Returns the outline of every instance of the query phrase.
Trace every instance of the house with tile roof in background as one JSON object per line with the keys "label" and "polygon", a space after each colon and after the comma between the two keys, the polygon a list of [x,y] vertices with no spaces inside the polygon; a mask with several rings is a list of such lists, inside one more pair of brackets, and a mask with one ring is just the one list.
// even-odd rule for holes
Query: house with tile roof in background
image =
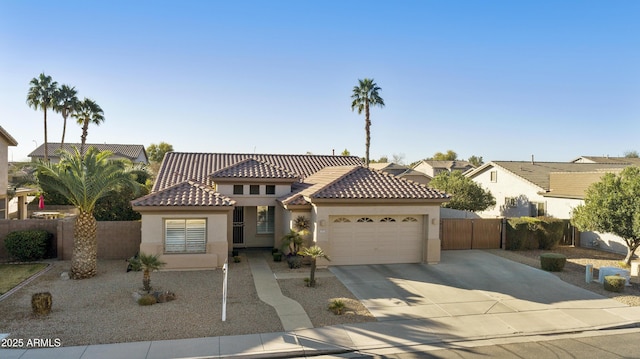
{"label": "house with tile roof in background", "polygon": [[[146,151],[143,145],[123,144],[85,144],[84,148],[94,147],[100,151],[108,150],[112,152],[114,158],[121,158],[129,160],[135,163],[139,163],[148,164],[149,162]],[[56,152],[60,149],[60,143],[48,143],[48,155],[50,163],[55,163],[59,162],[60,158]],[[28,155],[32,161],[44,160],[44,144],[42,144]],[[73,152],[73,147],[80,149],[81,145],[80,143],[64,143],[63,150]]]}
{"label": "house with tile roof in background", "polygon": [[370,163],[368,167],[379,170],[386,173],[422,184],[427,185],[431,181],[432,177],[424,173],[411,168],[409,166],[393,163]]}
{"label": "house with tile roof in background", "polygon": [[448,172],[459,171],[463,173],[471,170],[476,167],[468,161],[458,160],[449,161],[433,160],[422,160],[412,168],[415,170],[424,173],[432,178],[439,174],[439,173],[447,171]]}
{"label": "house with tile roof in background", "polygon": [[221,267],[232,249],[247,248],[279,248],[281,238],[291,230],[302,217],[310,224],[305,245],[319,245],[332,259],[323,265],[398,263],[437,263],[440,258],[439,215],[440,204],[448,200],[449,196],[426,186],[373,169],[363,167],[361,160],[352,156],[200,153],[169,152],[163,160],[152,193],[132,202],[132,207],[142,215],[140,252],[162,255],[168,269],[200,269]]}
{"label": "house with tile roof in background", "polygon": [[[601,162],[583,161],[561,162],[538,162],[533,160],[529,161],[491,161],[466,174],[470,178],[492,193],[496,199],[497,205],[492,209],[476,213],[484,218],[534,216],[548,216],[560,219],[570,219],[573,208],[584,203],[585,190],[593,183],[598,182],[605,173],[618,173],[625,167],[634,165],[634,161],[613,161]],[[580,244],[584,246],[597,246],[603,249],[626,254],[626,247],[622,239],[612,235],[590,232],[580,234]]]}

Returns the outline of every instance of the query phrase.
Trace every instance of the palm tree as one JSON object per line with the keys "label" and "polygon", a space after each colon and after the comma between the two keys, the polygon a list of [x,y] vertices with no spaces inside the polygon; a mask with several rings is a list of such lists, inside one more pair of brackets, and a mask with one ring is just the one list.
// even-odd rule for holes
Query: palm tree
{"label": "palm tree", "polygon": [[309,248],[305,248],[299,253],[305,256],[311,257],[312,261],[311,262],[311,267],[309,283],[309,287],[314,287],[316,283],[315,282],[315,278],[316,262],[317,258],[323,258],[329,261],[331,260],[325,252],[319,247],[319,246],[315,245]]}
{"label": "palm tree", "polygon": [[58,83],[52,80],[52,76],[47,76],[43,73],[41,73],[38,78],[33,78],[30,82],[30,86],[27,98],[27,104],[37,110],[41,109],[44,113],[44,161],[48,163],[48,147],[47,124],[47,109],[53,109],[55,105],[55,97],[57,90]]}
{"label": "palm tree", "polygon": [[60,145],[60,149],[64,148],[63,147],[65,138],[66,130],[67,118],[75,112],[78,108],[80,102],[77,97],[77,92],[74,87],[70,87],[69,85],[63,84],[57,92],[56,95],[56,103],[54,109],[58,112],[60,112],[64,120],[63,127],[62,137]]}
{"label": "palm tree", "polygon": [[79,213],[76,217],[74,229],[74,242],[71,267],[71,278],[80,279],[94,277],[97,271],[97,240],[96,235],[97,223],[93,213],[97,200],[107,195],[117,186],[125,185],[137,189],[138,185],[125,169],[124,161],[111,160],[112,153],[108,151],[101,152],[93,147],[89,148],[85,154],[81,154],[79,150],[74,147],[74,152],[61,151],[59,164],[41,163],[38,167],[38,180],[44,191],[58,193],[65,198],[78,209]]}
{"label": "palm tree", "polygon": [[158,254],[153,255],[149,254],[141,253],[137,259],[143,272],[143,289],[147,292],[151,292],[150,279],[150,273],[155,270],[157,270],[164,266],[166,263],[160,260]]}
{"label": "palm tree", "polygon": [[384,100],[380,97],[378,91],[382,90],[377,85],[373,79],[366,78],[363,80],[358,79],[359,85],[353,87],[353,93],[351,97],[353,99],[351,107],[352,111],[357,108],[359,114],[361,114],[364,109],[365,115],[366,147],[365,163],[368,168],[369,164],[370,133],[371,124],[369,106],[375,106],[384,107]]}
{"label": "palm tree", "polygon": [[84,147],[86,143],[86,139],[88,134],[88,127],[90,123],[97,125],[105,121],[103,109],[94,101],[85,97],[84,100],[80,103],[76,112],[71,115],[77,119],[77,123],[82,126],[81,145],[80,149],[80,153],[84,153]]}

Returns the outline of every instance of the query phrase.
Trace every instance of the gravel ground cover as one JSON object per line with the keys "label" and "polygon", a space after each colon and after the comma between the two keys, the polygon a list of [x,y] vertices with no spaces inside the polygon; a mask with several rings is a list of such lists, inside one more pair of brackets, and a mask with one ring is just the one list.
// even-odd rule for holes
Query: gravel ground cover
{"label": "gravel ground cover", "polygon": [[623,255],[587,248],[567,246],[561,246],[552,250],[509,251],[497,249],[487,251],[493,254],[524,264],[540,269],[540,254],[550,252],[564,254],[567,258],[567,262],[562,272],[551,272],[564,281],[577,286],[616,300],[630,306],[640,306],[640,284],[637,277],[632,277],[631,286],[625,287],[624,291],[620,293],[612,292],[604,290],[603,285],[596,282],[587,283],[585,278],[586,276],[586,264],[593,264],[593,277],[597,280],[599,268],[607,266],[612,267],[618,267],[622,268]]}
{"label": "gravel ground cover", "polygon": [[[142,290],[142,272],[126,272],[127,262],[123,260],[99,261],[97,277],[84,280],[62,280],[61,273],[70,269],[70,261],[50,261],[53,268],[0,302],[0,333],[11,333],[11,338],[41,338],[60,339],[64,346],[235,335],[284,331],[276,311],[258,298],[246,257],[241,253],[241,263],[229,263],[227,313],[226,322],[221,322],[223,270],[191,271],[164,271],[151,273],[151,284],[155,291],[169,290],[176,293],[177,299],[171,302],[155,304],[151,306],[140,306],[133,300],[133,292]],[[278,281],[285,291],[302,304],[316,326],[374,320],[368,312],[355,315],[336,316],[328,310],[324,302],[329,297],[343,297],[350,303],[361,304],[335,277],[321,280],[321,286],[317,288],[306,288],[302,279],[290,279]],[[31,295],[36,292],[52,292],[53,302],[52,312],[47,317],[35,317],[31,312]]]}

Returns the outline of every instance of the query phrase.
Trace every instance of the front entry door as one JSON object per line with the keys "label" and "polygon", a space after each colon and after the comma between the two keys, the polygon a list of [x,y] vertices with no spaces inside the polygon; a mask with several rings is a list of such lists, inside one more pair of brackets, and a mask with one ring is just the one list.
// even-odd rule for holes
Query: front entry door
{"label": "front entry door", "polygon": [[245,245],[244,240],[244,207],[235,207],[233,213],[233,247],[242,247]]}

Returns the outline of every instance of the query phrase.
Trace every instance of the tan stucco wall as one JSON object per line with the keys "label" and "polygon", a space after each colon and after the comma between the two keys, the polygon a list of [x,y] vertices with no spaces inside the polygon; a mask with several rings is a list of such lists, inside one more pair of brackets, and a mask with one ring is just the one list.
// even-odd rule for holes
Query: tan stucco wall
{"label": "tan stucco wall", "polygon": [[[313,234],[313,241],[322,248],[328,248],[331,234],[329,230],[329,217],[340,215],[404,215],[421,216],[423,221],[423,237],[424,245],[423,262],[433,264],[440,262],[440,249],[441,245],[439,223],[440,225],[440,208],[439,204],[427,205],[385,205],[381,204],[364,206],[360,205],[346,206],[316,205],[313,209],[312,218],[317,227]],[[323,262],[322,265],[326,265],[331,263]]]}
{"label": "tan stucco wall", "polygon": [[[231,214],[225,211],[217,213],[204,213],[200,212],[190,213],[177,213],[173,214],[167,213],[158,214],[152,213],[143,213],[141,223],[141,238],[140,252],[151,254],[160,254],[163,261],[167,263],[164,269],[209,269],[222,267],[228,255],[228,216]],[[164,219],[179,219],[182,218],[189,218],[196,219],[203,218],[207,220],[207,242],[206,253],[190,254],[164,254]]]}

